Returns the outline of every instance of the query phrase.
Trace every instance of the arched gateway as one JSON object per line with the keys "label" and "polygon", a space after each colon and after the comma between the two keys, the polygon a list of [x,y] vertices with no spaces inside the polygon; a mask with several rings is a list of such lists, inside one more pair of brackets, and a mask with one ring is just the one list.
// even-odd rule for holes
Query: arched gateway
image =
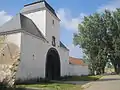
{"label": "arched gateway", "polygon": [[60,78],[61,72],[60,74],[61,71],[60,67],[61,69],[60,64],[60,58],[58,53],[56,49],[54,48],[50,48],[48,51],[46,58],[46,78],[50,80],[58,80]]}

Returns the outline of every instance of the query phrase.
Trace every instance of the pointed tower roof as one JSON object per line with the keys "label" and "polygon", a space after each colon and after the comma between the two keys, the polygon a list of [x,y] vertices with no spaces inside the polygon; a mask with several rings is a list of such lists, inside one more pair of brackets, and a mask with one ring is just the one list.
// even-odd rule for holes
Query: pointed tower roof
{"label": "pointed tower roof", "polygon": [[15,16],[9,21],[0,27],[0,35],[4,35],[9,34],[20,32],[26,32],[41,38],[45,40],[46,40],[42,33],[40,31],[37,27],[33,22],[32,20],[21,14],[18,14]]}

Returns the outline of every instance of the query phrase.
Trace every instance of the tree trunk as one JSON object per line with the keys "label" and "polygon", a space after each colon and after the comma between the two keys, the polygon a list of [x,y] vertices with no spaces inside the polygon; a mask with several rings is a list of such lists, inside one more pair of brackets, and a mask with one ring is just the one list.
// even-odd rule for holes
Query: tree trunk
{"label": "tree trunk", "polygon": [[105,72],[105,68],[102,68],[102,74],[106,73]]}
{"label": "tree trunk", "polygon": [[116,74],[118,74],[118,70],[117,65],[114,65],[114,67]]}
{"label": "tree trunk", "polygon": [[120,65],[118,65],[118,74],[120,74]]}

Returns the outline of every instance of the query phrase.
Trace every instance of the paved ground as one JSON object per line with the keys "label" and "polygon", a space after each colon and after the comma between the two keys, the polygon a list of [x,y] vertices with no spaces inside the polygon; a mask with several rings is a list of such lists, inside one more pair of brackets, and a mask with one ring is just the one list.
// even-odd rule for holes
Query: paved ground
{"label": "paved ground", "polygon": [[110,76],[105,76],[101,78],[101,80],[94,82],[92,82],[91,86],[90,86],[84,90],[120,90],[120,76],[116,75],[108,75]]}

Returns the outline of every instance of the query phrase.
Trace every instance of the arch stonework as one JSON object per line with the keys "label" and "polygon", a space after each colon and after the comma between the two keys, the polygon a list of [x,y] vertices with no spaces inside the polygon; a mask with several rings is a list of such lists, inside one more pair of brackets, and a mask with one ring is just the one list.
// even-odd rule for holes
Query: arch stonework
{"label": "arch stonework", "polygon": [[60,78],[61,74],[61,70],[60,57],[57,50],[54,48],[50,48],[47,53],[46,58],[46,64],[45,75],[46,79],[53,80],[58,80]]}

